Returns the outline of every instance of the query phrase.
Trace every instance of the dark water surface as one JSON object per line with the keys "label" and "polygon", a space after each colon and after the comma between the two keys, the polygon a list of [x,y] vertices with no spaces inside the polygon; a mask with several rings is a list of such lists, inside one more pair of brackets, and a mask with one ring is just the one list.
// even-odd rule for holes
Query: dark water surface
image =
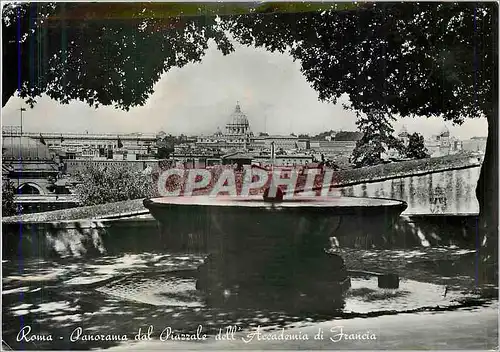
{"label": "dark water surface", "polygon": [[[181,246],[171,251],[162,247],[154,221],[149,220],[108,223],[87,232],[92,247],[101,250],[87,251],[88,242],[77,236],[50,237],[48,242],[46,232],[25,232],[26,242],[17,248],[23,259],[14,253],[19,234],[4,227],[4,236],[11,236],[11,242],[4,240],[4,250],[2,294],[3,308],[2,326],[4,342],[13,349],[78,349],[105,348],[130,343],[141,327],[142,333],[152,326],[157,337],[167,325],[178,332],[192,333],[201,324],[205,333],[214,335],[228,326],[236,326],[240,332],[260,325],[269,329],[305,327],[334,319],[373,318],[407,312],[444,311],[467,307],[479,307],[496,299],[498,292],[488,285],[478,286],[473,219],[456,218],[447,220],[449,227],[444,229],[438,219],[438,226],[432,226],[433,222],[420,219],[402,222],[397,226],[399,235],[384,243],[365,238],[344,240],[332,250],[341,255],[352,275],[351,287],[342,299],[339,309],[302,309],[298,311],[272,305],[259,309],[213,308],[195,287],[196,269],[203,261],[205,253]],[[108,334],[120,337],[127,334],[128,341],[87,341],[82,336],[74,342],[69,340],[79,326],[85,334]],[[379,289],[376,273],[397,273],[401,279],[399,289]],[[19,330],[29,325],[34,333],[46,336],[51,335],[53,340],[17,341]]]}

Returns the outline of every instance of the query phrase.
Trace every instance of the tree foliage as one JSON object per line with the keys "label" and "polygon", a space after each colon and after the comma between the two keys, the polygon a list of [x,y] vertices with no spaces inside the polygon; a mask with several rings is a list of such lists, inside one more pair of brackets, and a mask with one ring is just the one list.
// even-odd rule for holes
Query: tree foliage
{"label": "tree foliage", "polygon": [[158,148],[157,158],[160,159],[168,159],[170,156],[174,151],[174,149],[166,146],[162,146]]}
{"label": "tree foliage", "polygon": [[495,58],[493,33],[492,29],[496,22],[497,4],[488,3],[366,3],[358,6],[357,10],[341,11],[335,9],[299,14],[291,13],[242,15],[226,23],[231,32],[240,42],[282,52],[289,51],[293,57],[301,62],[302,71],[307,79],[318,92],[321,99],[335,101],[343,94],[348,94],[352,106],[357,110],[367,112],[374,108],[383,108],[394,114],[427,116],[440,115],[447,119],[460,122],[466,117],[479,117],[480,113],[490,109],[493,102],[493,66]]}
{"label": "tree foliage", "polygon": [[406,157],[413,159],[423,159],[429,157],[429,155],[424,143],[424,137],[416,132],[409,136],[409,140],[408,144],[405,149],[405,153]]}
{"label": "tree foliage", "polygon": [[17,214],[17,207],[14,202],[15,194],[15,188],[12,182],[8,180],[4,180],[2,183],[2,216],[6,217],[8,216],[12,216]]}
{"label": "tree foliage", "polygon": [[182,15],[176,4],[66,3],[28,3],[4,8],[3,28],[6,59],[13,67],[17,67],[17,31],[22,32],[21,55],[21,76],[14,80],[8,73],[3,80],[7,95],[13,93],[10,82],[20,83],[22,97],[33,98],[43,93],[62,102],[78,99],[93,105],[112,105],[124,109],[144,103],[162,73],[173,67],[181,67],[190,62],[200,61],[212,38],[225,55],[233,49],[227,33],[243,44],[261,46],[272,51],[288,51],[295,59],[300,60],[303,74],[318,92],[320,99],[335,101],[343,94],[348,94],[352,108],[366,112],[374,108],[383,108],[394,114],[427,116],[438,115],[457,122],[491,112],[494,99],[494,65],[496,58],[494,31],[498,4],[491,3],[362,3],[351,9],[339,8],[340,4],[329,4],[315,10],[299,12],[271,12],[274,5],[264,11],[253,11],[249,8],[247,14],[215,16],[223,12],[221,5],[211,6],[197,4],[198,10],[191,16]]}
{"label": "tree foliage", "polygon": [[352,162],[355,167],[371,166],[379,164],[384,161],[383,157],[391,148],[400,151],[404,149],[401,141],[394,137],[394,130],[390,122],[394,118],[389,116],[386,112],[374,109],[367,114],[358,114],[357,127],[363,135],[356,143],[356,147],[353,151],[352,158]]}
{"label": "tree foliage", "polygon": [[150,197],[154,196],[156,191],[155,184],[153,180],[152,173],[134,170],[126,166],[119,165],[103,166],[89,164],[87,167],[79,172],[76,177],[80,183],[76,186],[76,193],[80,201],[84,205],[94,205],[120,201]]}
{"label": "tree foliage", "polygon": [[160,159],[167,159],[174,151],[174,146],[183,142],[183,136],[179,137],[177,137],[170,135],[168,135],[164,137],[164,138],[157,141],[158,152],[157,157]]}
{"label": "tree foliage", "polygon": [[357,141],[361,139],[362,137],[362,133],[358,131],[339,131],[335,136],[334,140],[337,141]]}
{"label": "tree foliage", "polygon": [[[154,4],[94,3],[29,3],[7,6],[3,12],[3,46],[5,67],[17,67],[20,58],[21,69],[3,76],[3,106],[16,89],[20,89],[20,95],[33,105],[36,98],[44,94],[63,103],[76,99],[86,102],[91,106],[110,105],[127,110],[131,107],[142,105],[153,92],[154,85],[163,73],[173,67],[182,67],[188,63],[200,61],[208,45],[209,38],[215,40],[220,50],[226,54],[233,48],[217,25],[215,16],[181,16],[167,16],[175,8],[175,4],[163,4],[161,13]],[[17,40],[18,30],[21,34],[21,41]]]}
{"label": "tree foliage", "polygon": [[[215,40],[220,50],[227,55],[232,49],[227,33],[243,44],[261,46],[273,51],[288,52],[301,63],[302,72],[319,94],[320,99],[335,101],[343,94],[348,94],[352,106],[360,112],[382,107],[390,113],[427,116],[442,115],[447,119],[459,122],[465,117],[474,117],[490,112],[495,99],[493,72],[496,58],[495,35],[497,3],[367,3],[352,5],[327,4],[301,12],[273,12],[273,5],[263,11],[253,11],[247,6],[247,14],[216,16],[223,13],[223,5],[194,4],[197,9],[193,15],[183,15],[177,4],[69,3],[29,3],[6,6],[3,13],[4,53],[10,53],[4,58],[17,67],[17,32],[21,32],[21,77],[13,80],[9,73],[4,80],[22,84],[22,97],[33,98],[45,93],[63,103],[76,98],[91,104],[113,105],[124,109],[144,103],[162,73],[169,69],[201,60],[210,39]],[[13,91],[9,88],[6,93],[12,95]]]}

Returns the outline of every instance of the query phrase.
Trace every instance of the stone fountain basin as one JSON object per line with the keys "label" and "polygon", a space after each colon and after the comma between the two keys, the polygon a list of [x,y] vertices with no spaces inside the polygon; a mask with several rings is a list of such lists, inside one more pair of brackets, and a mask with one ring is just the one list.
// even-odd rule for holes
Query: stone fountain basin
{"label": "stone fountain basin", "polygon": [[226,292],[236,291],[239,303],[245,297],[252,297],[261,292],[266,292],[268,297],[306,297],[313,301],[326,294],[333,305],[337,303],[332,297],[340,296],[351,285],[345,265],[341,256],[327,253],[324,249],[331,247],[331,237],[369,235],[384,235],[406,207],[406,203],[397,200],[342,197],[338,197],[287,199],[277,202],[264,201],[260,196],[242,197],[222,197],[195,196],[191,197],[168,197],[144,200],[144,205],[159,222],[161,238],[191,237],[205,242],[205,248],[210,254],[198,269],[197,288],[207,293],[213,304],[224,302]]}

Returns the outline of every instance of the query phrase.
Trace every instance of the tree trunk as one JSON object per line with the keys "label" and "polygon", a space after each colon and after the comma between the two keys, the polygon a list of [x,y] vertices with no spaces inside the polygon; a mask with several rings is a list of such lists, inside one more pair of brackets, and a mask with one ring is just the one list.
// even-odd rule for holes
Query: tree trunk
{"label": "tree trunk", "polygon": [[[498,174],[499,170],[498,157],[499,148],[498,139],[498,92],[498,26],[497,17],[493,15],[493,36],[491,64],[491,72],[487,71],[491,77],[492,85],[487,95],[482,96],[483,103],[482,110],[486,116],[488,121],[488,134],[485,155],[480,174],[476,190],[476,194],[479,204],[480,211],[476,239],[476,248],[477,252],[476,261],[476,283],[492,282],[498,285],[498,194]],[[492,11],[497,15],[498,13],[497,7],[491,7],[496,11]]]}
{"label": "tree trunk", "polygon": [[487,282],[496,282],[498,275],[498,270],[497,266],[498,260],[498,166],[498,103],[496,96],[492,107],[487,114],[488,122],[488,135],[484,161],[483,162],[476,190],[476,195],[479,203],[480,211],[478,222],[478,231],[476,237],[476,246],[479,255],[476,258],[477,280],[479,284]]}

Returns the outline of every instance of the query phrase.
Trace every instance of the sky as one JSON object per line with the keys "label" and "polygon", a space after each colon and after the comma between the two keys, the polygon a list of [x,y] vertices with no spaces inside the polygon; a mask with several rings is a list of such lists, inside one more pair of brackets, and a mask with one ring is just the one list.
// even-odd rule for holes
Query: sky
{"label": "sky", "polygon": [[[225,57],[211,42],[202,63],[189,64],[182,68],[172,69],[164,74],[155,86],[155,90],[144,106],[131,109],[127,112],[108,107],[92,108],[84,103],[77,101],[64,105],[45,97],[40,98],[34,108],[23,113],[23,130],[29,132],[54,132],[129,133],[133,132],[152,133],[162,131],[176,135],[183,133],[188,135],[213,134],[219,126],[223,131],[238,100],[243,112],[248,116],[251,131],[275,134],[306,133],[312,135],[328,130],[356,131],[355,114],[344,109],[341,102],[348,102],[344,98],[336,104],[320,102],[316,92],[305,79],[300,70],[300,62],[295,62],[288,54],[270,53],[264,49],[235,45],[236,51]],[[428,137],[441,132],[446,125],[452,135],[461,139],[487,135],[487,119],[467,119],[463,125],[456,126],[439,118],[418,117],[399,119],[393,124],[397,133],[404,125],[409,133],[418,132]],[[13,96],[2,110],[2,125],[20,125],[20,108],[23,104],[21,99]]]}

